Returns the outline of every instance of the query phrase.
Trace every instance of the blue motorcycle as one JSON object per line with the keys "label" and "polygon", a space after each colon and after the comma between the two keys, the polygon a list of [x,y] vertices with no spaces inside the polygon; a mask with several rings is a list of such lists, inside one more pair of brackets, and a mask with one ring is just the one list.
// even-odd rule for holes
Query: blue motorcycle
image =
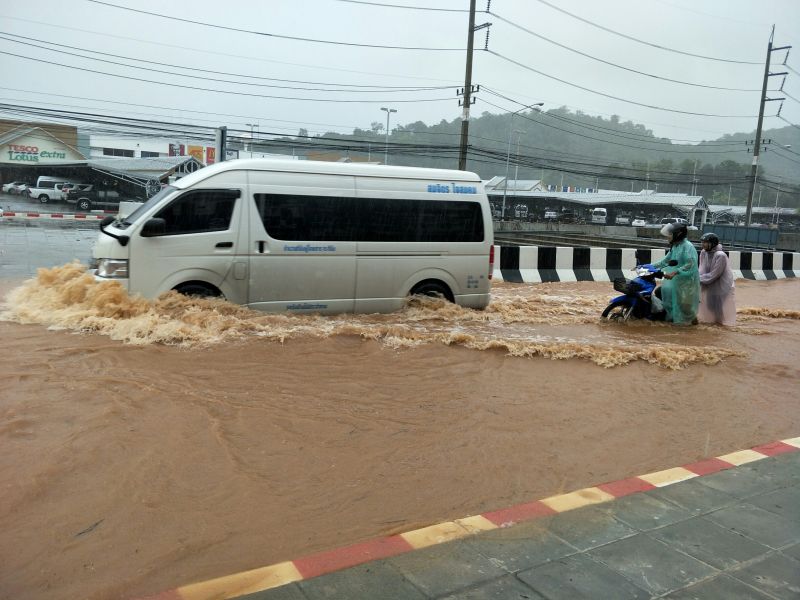
{"label": "blue motorcycle", "polygon": [[622,277],[614,279],[613,284],[614,289],[623,294],[612,299],[602,313],[602,319],[625,321],[632,319],[646,319],[656,321],[665,320],[666,314],[657,291],[657,279],[663,278],[663,272],[649,264],[637,265],[634,270],[637,276],[631,280]]}

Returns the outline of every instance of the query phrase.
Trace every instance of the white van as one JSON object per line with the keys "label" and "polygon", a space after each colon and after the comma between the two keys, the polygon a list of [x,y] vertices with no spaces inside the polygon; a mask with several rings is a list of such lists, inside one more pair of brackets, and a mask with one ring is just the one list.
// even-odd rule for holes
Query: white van
{"label": "white van", "polygon": [[600,224],[605,225],[607,221],[607,209],[603,208],[593,208],[591,215],[591,224]]}
{"label": "white van", "polygon": [[260,310],[308,313],[389,312],[401,308],[409,294],[438,294],[465,307],[484,308],[489,304],[494,254],[492,219],[485,190],[478,175],[460,171],[305,161],[242,159],[213,164],[184,177],[166,187],[123,220],[105,219],[93,251],[98,279],[118,281],[131,292],[151,299],[171,289],[191,295],[218,296]]}

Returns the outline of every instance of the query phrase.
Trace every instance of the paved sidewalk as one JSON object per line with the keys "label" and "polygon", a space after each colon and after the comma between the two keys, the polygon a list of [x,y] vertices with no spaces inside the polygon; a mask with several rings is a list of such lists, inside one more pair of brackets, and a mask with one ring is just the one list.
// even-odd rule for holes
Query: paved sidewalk
{"label": "paved sidewalk", "polygon": [[27,278],[35,276],[38,268],[59,266],[77,259],[87,264],[91,256],[91,249],[99,234],[99,229],[97,223],[82,222],[42,223],[20,222],[0,222],[0,278]]}
{"label": "paved sidewalk", "polygon": [[595,505],[502,528],[249,595],[241,596],[240,600],[315,600],[319,599],[420,600],[438,598],[458,600],[553,599],[638,599],[643,598],[745,600],[800,598],[800,451],[782,454],[720,472]]}

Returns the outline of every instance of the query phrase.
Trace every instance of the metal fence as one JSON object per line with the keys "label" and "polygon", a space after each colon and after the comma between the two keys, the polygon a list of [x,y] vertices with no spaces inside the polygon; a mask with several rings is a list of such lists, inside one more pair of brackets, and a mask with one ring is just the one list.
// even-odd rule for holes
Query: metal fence
{"label": "metal fence", "polygon": [[703,233],[714,232],[725,246],[752,246],[768,248],[776,248],[779,231],[776,229],[772,229],[760,227],[752,227],[733,225],[711,224],[706,224],[703,229]]}

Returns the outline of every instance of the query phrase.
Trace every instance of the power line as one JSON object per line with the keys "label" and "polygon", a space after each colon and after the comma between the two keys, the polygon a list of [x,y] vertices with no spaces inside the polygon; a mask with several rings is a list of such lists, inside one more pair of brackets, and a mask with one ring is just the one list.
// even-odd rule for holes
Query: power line
{"label": "power line", "polygon": [[177,21],[217,29],[266,37],[296,41],[333,45],[355,47],[381,49],[428,51],[454,51],[465,52],[464,48],[409,47],[403,46],[397,46],[335,41],[284,35],[232,27],[177,17],[118,5],[98,0],[86,0],[89,2],[113,8],[165,19]]}
{"label": "power line", "polygon": [[491,11],[489,14],[501,21],[511,26],[568,51],[601,63],[630,72],[651,78],[663,81],[684,85],[709,89],[744,92],[757,92],[761,91],[760,89],[746,88],[734,88],[708,85],[673,79],[649,73],[621,65],[578,50],[569,46],[560,43],[533,31],[501,16]]}
{"label": "power line", "polygon": [[559,78],[548,74],[538,70],[491,50],[483,50],[486,52],[501,59],[525,69],[561,83],[608,98],[639,106],[652,109],[680,114],[720,118],[754,118],[753,115],[724,115],[686,111],[642,103],[597,91]]}
{"label": "power line", "polygon": [[639,39],[603,26],[569,12],[556,6],[545,0],[536,0],[554,10],[555,10],[587,24],[617,36],[645,45],[662,50],[696,58],[729,63],[749,65],[760,65],[763,63],[756,61],[745,61],[721,58],[702,55],[671,48]]}
{"label": "power line", "polygon": [[451,101],[451,98],[407,99],[375,100],[357,100],[322,98],[289,97],[249,93],[198,87],[168,82],[158,81],[112,73],[59,63],[3,51],[0,52],[2,54],[41,63],[118,78],[181,88],[240,96],[256,97],[263,98],[317,102],[354,103],[405,103]]}
{"label": "power line", "polygon": [[[113,38],[132,41],[138,44],[149,44],[169,48],[237,59],[307,68],[374,76],[387,76],[385,72],[362,71],[351,69],[345,69],[328,65],[313,65],[268,59],[259,57],[217,52],[206,49],[195,48],[182,45],[170,44],[126,36],[122,36],[96,31],[72,27],[6,15],[0,15],[0,18],[72,31]],[[391,74],[392,78],[435,81],[442,81],[437,78]],[[454,84],[460,83],[454,80]]]}
{"label": "power line", "polygon": [[[278,82],[342,87],[365,88],[371,88],[368,90],[340,90],[344,91],[391,92],[425,91],[432,90],[453,89],[457,86],[382,86],[320,82],[274,78],[211,70],[166,63],[104,52],[41,40],[26,36],[0,31],[0,39],[52,51],[57,51],[52,48],[30,43],[34,41],[62,48],[68,48],[86,53],[90,53],[163,66],[207,73]],[[94,57],[59,51],[63,54],[134,68],[149,70],[142,67],[111,61],[106,61]],[[287,86],[269,85],[268,87],[273,87],[291,89],[308,89],[322,91],[339,91],[320,88],[307,88]],[[189,75],[153,70],[155,72],[161,72],[189,77]],[[21,39],[9,39],[3,35],[10,35]],[[218,81],[237,83],[223,80]]]}
{"label": "power line", "polygon": [[[425,91],[451,89],[445,86],[413,88],[393,88],[366,90],[360,89],[338,89],[311,87],[287,86],[280,85],[233,81],[233,80],[213,78],[139,66],[88,56],[66,51],[60,49],[59,54],[72,56],[114,65],[173,76],[178,76],[207,81],[247,86],[264,87],[305,91],[328,91],[354,93],[391,93]],[[183,69],[216,73],[221,72],[186,67],[122,56],[124,59],[168,66]],[[0,34],[0,39],[53,52],[57,50],[26,41],[25,42],[4,37]],[[261,79],[270,79],[245,75],[225,73],[233,76]],[[59,44],[53,44],[64,47],[72,47]],[[98,51],[97,54],[110,55]],[[85,52],[93,52],[86,50],[81,50]]]}
{"label": "power line", "polygon": [[379,7],[426,11],[428,11],[462,13],[468,13],[470,10],[460,9],[434,8],[430,7],[398,5],[392,4],[387,4],[376,2],[371,2],[363,0],[336,0],[336,1],[354,4],[375,6]]}

